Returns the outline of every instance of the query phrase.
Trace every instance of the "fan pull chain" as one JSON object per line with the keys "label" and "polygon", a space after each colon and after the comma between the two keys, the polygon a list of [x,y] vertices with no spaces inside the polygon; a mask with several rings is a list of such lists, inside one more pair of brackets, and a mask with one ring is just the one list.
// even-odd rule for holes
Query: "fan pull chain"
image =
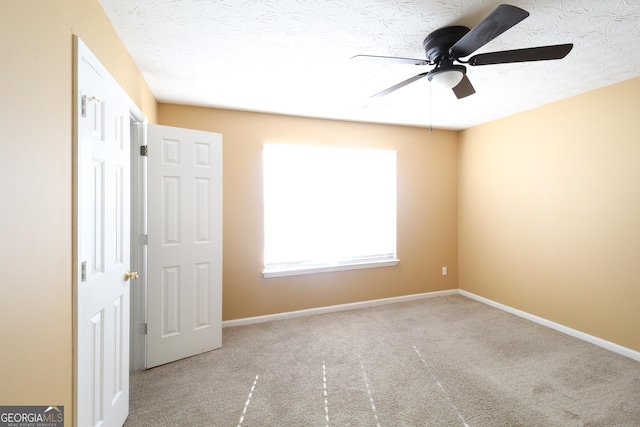
{"label": "fan pull chain", "polygon": [[429,128],[430,132],[433,132],[432,123],[432,82],[433,81],[429,80]]}

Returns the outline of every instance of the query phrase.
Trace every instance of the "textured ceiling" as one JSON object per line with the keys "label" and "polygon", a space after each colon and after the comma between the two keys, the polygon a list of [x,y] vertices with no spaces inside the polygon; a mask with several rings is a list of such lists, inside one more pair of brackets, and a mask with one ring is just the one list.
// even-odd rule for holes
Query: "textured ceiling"
{"label": "textured ceiling", "polygon": [[429,66],[402,65],[349,61],[352,56],[362,54],[425,58],[421,42],[432,30],[451,25],[475,26],[499,5],[500,1],[466,0],[99,0],[157,99],[162,102],[350,120],[462,129],[640,75],[640,0],[513,0],[508,3],[531,12],[529,17],[476,52],[484,52],[573,42],[574,48],[564,60],[468,67],[467,74],[477,91],[474,95],[458,100],[451,91],[431,88],[427,79],[421,79],[381,99],[369,100],[369,96],[412,76],[430,70]]}

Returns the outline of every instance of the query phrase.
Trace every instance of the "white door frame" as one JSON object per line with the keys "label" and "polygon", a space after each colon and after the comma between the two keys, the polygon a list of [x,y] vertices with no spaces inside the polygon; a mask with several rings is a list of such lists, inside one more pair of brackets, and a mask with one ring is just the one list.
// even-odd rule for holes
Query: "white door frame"
{"label": "white door frame", "polygon": [[146,367],[146,317],[147,309],[146,305],[147,295],[147,248],[146,244],[147,226],[147,166],[146,157],[141,155],[141,147],[146,147],[146,119],[142,116],[135,116],[132,111],[131,120],[131,252],[131,270],[139,272],[139,279],[132,282],[131,291],[130,368],[131,372],[141,370]]}

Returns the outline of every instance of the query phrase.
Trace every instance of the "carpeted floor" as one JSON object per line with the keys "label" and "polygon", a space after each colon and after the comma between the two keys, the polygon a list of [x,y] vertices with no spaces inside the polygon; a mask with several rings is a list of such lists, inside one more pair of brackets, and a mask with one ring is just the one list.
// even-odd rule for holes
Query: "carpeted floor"
{"label": "carpeted floor", "polygon": [[224,329],[222,349],[131,375],[131,409],[125,427],[152,426],[472,426],[640,426],[640,363],[464,297],[456,295]]}

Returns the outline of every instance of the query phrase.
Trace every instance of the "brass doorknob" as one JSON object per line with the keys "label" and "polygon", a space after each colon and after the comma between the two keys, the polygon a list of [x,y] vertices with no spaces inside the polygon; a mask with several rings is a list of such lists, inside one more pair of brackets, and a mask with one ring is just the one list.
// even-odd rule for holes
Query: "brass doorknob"
{"label": "brass doorknob", "polygon": [[127,271],[125,271],[125,281],[127,281],[130,279],[137,279],[138,277],[138,272],[135,271],[131,272]]}

